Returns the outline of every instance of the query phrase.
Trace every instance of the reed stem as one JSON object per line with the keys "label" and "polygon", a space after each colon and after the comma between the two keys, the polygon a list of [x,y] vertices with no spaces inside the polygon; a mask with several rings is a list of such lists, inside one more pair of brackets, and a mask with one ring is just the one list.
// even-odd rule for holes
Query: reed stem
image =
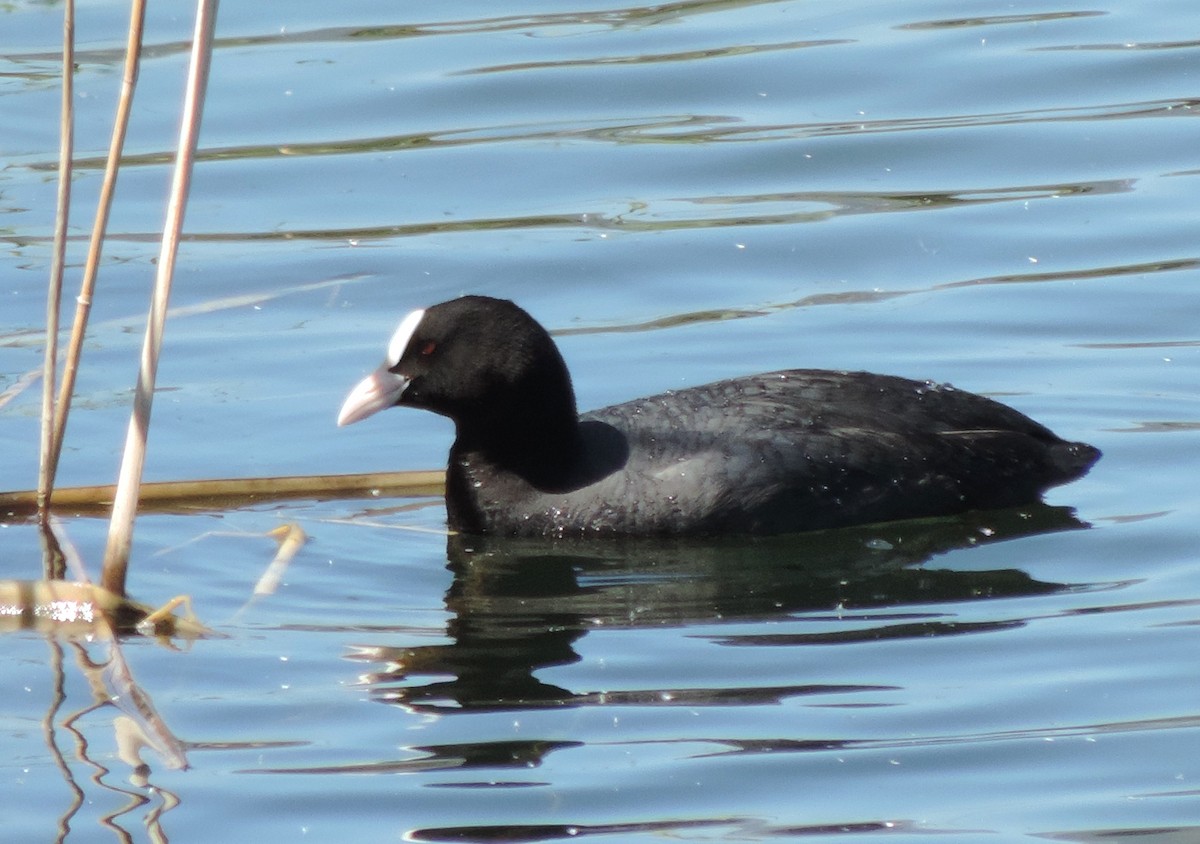
{"label": "reed stem", "polygon": [[49,485],[53,484],[61,451],[84,340],[104,241],[139,70],[146,4],[145,0],[132,0],[122,84],[95,218],[76,307],[63,375],[59,390],[49,453]]}
{"label": "reed stem", "polygon": [[[140,510],[191,511],[240,506],[292,498],[328,499],[367,498],[382,501],[389,498],[441,496],[444,492],[444,472],[440,470],[391,472],[314,476],[296,476],[149,482],[141,485],[139,503]],[[110,510],[116,494],[113,485],[61,487],[55,491],[55,503],[76,513],[92,513]],[[36,507],[36,490],[0,491],[0,513],[23,515],[34,512]]]}
{"label": "reed stem", "polygon": [[38,517],[44,521],[48,515],[56,462],[53,446],[55,419],[54,390],[58,351],[58,334],[71,190],[74,125],[73,102],[74,48],[74,0],[65,0],[64,12],[62,76],[57,205],[54,234],[54,243],[47,297],[46,337],[44,362],[40,451],[38,482]]}
{"label": "reed stem", "polygon": [[116,492],[102,572],[102,585],[117,595],[125,595],[125,580],[144,462],[157,369],[175,261],[182,230],[185,209],[199,132],[218,4],[217,0],[198,0],[195,27],[187,80],[178,148],[162,241],[130,422]]}

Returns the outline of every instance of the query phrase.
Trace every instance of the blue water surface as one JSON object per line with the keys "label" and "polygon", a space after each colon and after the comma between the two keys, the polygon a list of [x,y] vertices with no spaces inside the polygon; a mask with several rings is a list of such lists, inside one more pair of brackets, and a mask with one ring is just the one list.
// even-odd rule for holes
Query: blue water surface
{"label": "blue water surface", "polygon": [[[141,517],[128,590],[153,605],[185,592],[217,637],[171,648],[133,636],[120,649],[156,718],[113,684],[106,641],[8,631],[0,651],[9,697],[0,712],[0,812],[12,841],[318,841],[791,840],[1179,842],[1200,838],[1200,710],[1195,664],[1200,379],[1200,8],[1191,0],[1148,3],[705,0],[653,4],[448,1],[435,4],[300,3],[223,5],[160,373],[146,473],[153,480],[441,468],[452,432],[445,419],[397,410],[341,431],[332,424],[345,391],[380,359],[393,326],[409,310],[469,292],[514,298],[557,334],[583,409],[727,376],[790,366],[864,369],[942,381],[999,398],[1106,455],[1086,479],[1050,492],[1045,505],[955,519],[759,541],[577,545],[448,542],[439,499],[287,501]],[[35,486],[45,308],[56,186],[62,7],[18,0],[0,12],[0,491]],[[120,457],[176,137],[192,17],[182,5],[150,5],[136,100],[60,474],[61,485],[111,483]],[[128,9],[121,0],[89,0],[76,22],[75,168],[65,311],[72,312],[119,88]],[[43,574],[40,532],[24,518],[0,516],[0,578],[35,579]],[[297,522],[309,537],[273,595],[251,595],[276,546],[264,533]],[[104,546],[105,520],[61,510],[62,527],[95,577]],[[158,725],[180,741],[177,759],[158,736],[136,761],[120,744],[126,719]]]}

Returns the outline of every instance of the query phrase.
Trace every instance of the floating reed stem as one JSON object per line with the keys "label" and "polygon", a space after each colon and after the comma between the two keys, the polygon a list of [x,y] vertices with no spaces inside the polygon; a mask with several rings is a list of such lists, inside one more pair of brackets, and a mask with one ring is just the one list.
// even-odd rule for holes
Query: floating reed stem
{"label": "floating reed stem", "polygon": [[299,525],[293,523],[282,525],[267,534],[279,542],[279,547],[276,554],[254,587],[253,594],[254,598],[275,594],[291,561],[306,542],[307,536]]}
{"label": "floating reed stem", "polygon": [[[59,390],[49,451],[48,488],[52,487],[62,446],[90,311],[94,289],[128,125],[139,69],[146,0],[133,0],[131,12],[122,82],[108,154],[80,290],[76,300],[76,310],[62,379]],[[57,335],[48,327],[48,346]]]}
{"label": "floating reed stem", "polygon": [[64,8],[63,50],[57,204],[54,234],[54,244],[47,298],[46,338],[44,363],[41,431],[38,489],[38,507],[40,516],[45,520],[48,510],[56,462],[53,449],[53,433],[55,425],[54,389],[58,350],[57,344],[70,200],[70,190],[73,150],[74,1],[66,0]]}
{"label": "floating reed stem", "polygon": [[103,566],[101,584],[117,595],[125,595],[125,579],[142,473],[159,357],[171,284],[198,137],[211,54],[218,2],[214,0],[198,0],[194,34],[185,93],[183,117],[154,289],[144,342],[130,423],[116,492]]}
{"label": "floating reed stem", "polygon": [[[236,506],[292,498],[322,499],[439,496],[444,492],[444,472],[440,470],[378,473],[155,482],[142,484],[138,503],[141,510],[176,511]],[[116,487],[111,485],[60,488],[55,491],[56,506],[76,512],[94,512],[109,509],[115,499]],[[0,492],[0,513],[31,513],[36,505],[36,491]]]}

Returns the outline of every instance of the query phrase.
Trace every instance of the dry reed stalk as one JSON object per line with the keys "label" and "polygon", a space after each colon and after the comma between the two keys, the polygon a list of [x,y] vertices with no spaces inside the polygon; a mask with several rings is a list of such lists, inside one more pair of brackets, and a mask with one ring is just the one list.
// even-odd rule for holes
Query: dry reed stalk
{"label": "dry reed stalk", "polygon": [[178,148],[150,312],[148,319],[133,407],[116,493],[101,577],[102,586],[119,595],[124,595],[126,574],[143,468],[154,388],[173,271],[183,224],[186,202],[198,138],[218,4],[217,0],[198,0],[195,27],[187,80]]}
{"label": "dry reed stalk", "polygon": [[[139,509],[206,509],[290,498],[311,498],[324,499],[358,497],[380,498],[393,497],[438,496],[444,492],[444,472],[437,470],[381,473],[157,482],[142,484]],[[115,499],[116,487],[111,485],[60,488],[54,493],[57,506],[77,512],[107,509]],[[36,491],[0,492],[0,512],[30,512],[36,505]]]}
{"label": "dry reed stalk", "polygon": [[132,0],[122,84],[95,218],[76,307],[63,376],[59,389],[54,426],[49,449],[49,483],[52,487],[62,446],[90,311],[94,288],[108,222],[138,74],[145,13],[145,0]]}
{"label": "dry reed stalk", "polygon": [[57,204],[54,235],[54,245],[47,299],[46,337],[44,361],[41,432],[38,484],[38,510],[43,521],[48,513],[56,461],[53,449],[53,433],[55,425],[54,387],[58,353],[58,332],[70,202],[74,127],[73,100],[74,44],[74,1],[66,0],[64,11],[61,104]]}
{"label": "dry reed stalk", "polygon": [[254,587],[253,594],[255,598],[274,594],[280,584],[289,564],[306,542],[307,536],[299,525],[292,523],[280,526],[266,534],[279,542],[279,547],[276,554]]}

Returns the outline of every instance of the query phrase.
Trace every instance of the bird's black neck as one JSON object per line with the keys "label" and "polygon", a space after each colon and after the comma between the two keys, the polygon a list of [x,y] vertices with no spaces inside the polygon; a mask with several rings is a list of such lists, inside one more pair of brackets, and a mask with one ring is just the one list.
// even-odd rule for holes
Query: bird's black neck
{"label": "bird's black neck", "polygon": [[564,365],[561,370],[541,373],[509,390],[484,413],[474,413],[458,421],[455,452],[461,456],[474,455],[503,470],[517,474],[539,489],[548,490],[564,487],[577,473],[583,450],[575,399]]}

